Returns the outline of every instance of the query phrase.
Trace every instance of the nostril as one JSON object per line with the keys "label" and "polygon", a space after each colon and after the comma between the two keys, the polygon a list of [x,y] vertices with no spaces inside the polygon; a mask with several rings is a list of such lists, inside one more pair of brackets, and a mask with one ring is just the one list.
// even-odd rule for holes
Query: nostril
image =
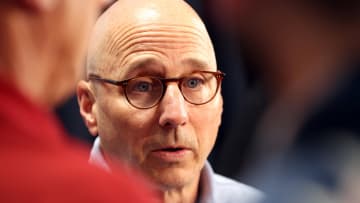
{"label": "nostril", "polygon": [[174,128],[179,125],[175,124],[177,123],[172,122],[169,120],[162,125],[162,126],[166,128]]}
{"label": "nostril", "polygon": [[169,122],[166,122],[164,126],[165,127],[169,127],[173,125]]}

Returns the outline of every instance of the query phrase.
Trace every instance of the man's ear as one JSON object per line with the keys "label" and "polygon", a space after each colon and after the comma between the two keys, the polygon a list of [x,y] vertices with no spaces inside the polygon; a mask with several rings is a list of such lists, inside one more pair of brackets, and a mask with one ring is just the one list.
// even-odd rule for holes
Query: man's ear
{"label": "man's ear", "polygon": [[25,7],[25,8],[35,12],[48,12],[54,9],[57,4],[58,4],[60,0],[15,0],[20,3],[21,6]]}
{"label": "man's ear", "polygon": [[96,116],[95,112],[96,108],[95,103],[96,102],[94,93],[93,92],[90,88],[90,84],[88,82],[84,81],[80,81],[78,84],[77,89],[77,98],[80,110],[80,113],[89,131],[93,136],[97,136],[98,132]]}

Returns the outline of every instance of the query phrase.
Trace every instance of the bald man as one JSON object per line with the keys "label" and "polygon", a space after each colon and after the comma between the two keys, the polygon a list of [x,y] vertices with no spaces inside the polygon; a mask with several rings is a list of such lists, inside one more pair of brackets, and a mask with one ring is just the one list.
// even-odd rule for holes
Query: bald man
{"label": "bald man", "polygon": [[224,75],[217,68],[213,46],[202,21],[190,6],[181,0],[137,0],[120,0],[100,17],[95,27],[88,53],[87,80],[79,83],[77,93],[82,116],[91,134],[97,137],[91,153],[91,162],[109,171],[119,161],[125,160],[128,166],[141,171],[155,184],[162,195],[164,202],[180,202],[185,203],[204,202],[221,203],[225,202],[248,203],[257,201],[261,195],[257,190],[214,173],[206,159],[213,147],[221,120],[222,109],[221,82]]}
{"label": "bald man", "polygon": [[87,41],[90,34],[90,30],[100,10],[105,6],[105,0],[89,0],[85,1],[63,0],[1,0],[0,5],[0,129],[1,134],[0,151],[0,202],[8,203],[29,202],[73,203],[90,202],[157,202],[154,195],[143,185],[142,180],[131,176],[119,168],[110,174],[88,164],[87,150],[65,138],[69,137],[51,112],[60,103],[74,90],[75,85],[81,76]]}

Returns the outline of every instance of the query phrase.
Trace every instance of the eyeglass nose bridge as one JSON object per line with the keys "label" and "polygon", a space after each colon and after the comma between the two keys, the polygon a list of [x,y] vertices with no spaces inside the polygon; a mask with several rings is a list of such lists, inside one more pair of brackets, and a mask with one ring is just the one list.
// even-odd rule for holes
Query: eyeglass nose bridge
{"label": "eyeglass nose bridge", "polygon": [[163,87],[163,91],[161,96],[158,102],[159,103],[161,102],[167,90],[168,84],[169,83],[176,82],[180,92],[183,98],[187,101],[186,97],[185,97],[181,88],[181,84],[184,79],[185,78],[158,78],[161,82]]}

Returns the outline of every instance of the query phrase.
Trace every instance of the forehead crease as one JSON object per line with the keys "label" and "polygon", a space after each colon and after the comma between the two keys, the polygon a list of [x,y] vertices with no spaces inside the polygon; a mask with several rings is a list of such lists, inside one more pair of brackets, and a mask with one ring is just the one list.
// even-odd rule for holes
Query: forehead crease
{"label": "forehead crease", "polygon": [[129,48],[136,47],[136,45],[153,44],[157,44],[158,46],[162,46],[167,45],[168,48],[171,48],[172,43],[187,45],[192,45],[196,44],[202,46],[208,46],[207,37],[205,33],[196,28],[192,26],[180,25],[162,25],[153,24],[149,25],[140,25],[121,30],[120,29],[116,30],[110,37],[114,40],[111,40],[109,47],[109,52],[115,55],[119,55],[123,52],[127,51]]}

